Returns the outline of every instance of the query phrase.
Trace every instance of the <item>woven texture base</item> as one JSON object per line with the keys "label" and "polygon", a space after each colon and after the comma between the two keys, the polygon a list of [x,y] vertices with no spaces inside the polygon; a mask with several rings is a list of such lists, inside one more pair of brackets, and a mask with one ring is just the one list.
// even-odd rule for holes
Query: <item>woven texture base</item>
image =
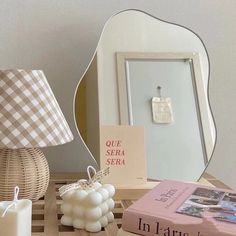
{"label": "woven texture base", "polygon": [[44,196],[46,192],[48,186],[49,180],[49,169],[47,161],[44,155],[40,150],[36,148],[20,149],[5,149],[0,149],[0,201],[12,200],[13,198],[14,187],[18,185],[20,189],[19,198],[22,199],[29,199],[35,201]]}

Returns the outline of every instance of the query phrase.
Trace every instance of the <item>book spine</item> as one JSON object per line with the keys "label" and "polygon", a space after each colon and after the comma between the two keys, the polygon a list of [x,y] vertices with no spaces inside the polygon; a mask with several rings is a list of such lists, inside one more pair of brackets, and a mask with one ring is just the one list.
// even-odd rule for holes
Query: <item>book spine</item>
{"label": "book spine", "polygon": [[129,210],[124,212],[122,220],[122,230],[141,235],[152,236],[209,236],[224,236],[232,234],[223,234],[213,230],[213,231],[207,227],[203,228],[201,224],[187,224],[184,222],[177,223],[169,219],[147,215],[140,213],[134,212]]}

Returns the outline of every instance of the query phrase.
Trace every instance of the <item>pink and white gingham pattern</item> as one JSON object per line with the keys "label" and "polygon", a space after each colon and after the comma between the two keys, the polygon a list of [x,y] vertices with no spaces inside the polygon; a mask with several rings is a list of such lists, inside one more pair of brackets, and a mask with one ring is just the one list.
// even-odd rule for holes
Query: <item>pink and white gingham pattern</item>
{"label": "pink and white gingham pattern", "polygon": [[66,143],[73,140],[73,136],[68,125],[56,100],[44,74],[41,70],[0,70],[0,148],[10,148],[14,149],[19,148],[27,148],[52,146]]}

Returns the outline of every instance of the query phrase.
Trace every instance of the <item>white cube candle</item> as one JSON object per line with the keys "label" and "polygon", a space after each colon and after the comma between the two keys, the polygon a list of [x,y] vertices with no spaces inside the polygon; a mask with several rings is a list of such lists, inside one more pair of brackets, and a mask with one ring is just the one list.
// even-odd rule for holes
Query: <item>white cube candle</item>
{"label": "white cube candle", "polygon": [[[114,220],[114,216],[112,212],[115,204],[112,198],[115,193],[115,189],[113,185],[107,184],[103,185],[98,182],[101,178],[109,173],[109,168],[104,170],[97,173],[95,169],[91,166],[88,166],[87,171],[89,180],[80,180],[76,183],[71,184],[63,186],[59,190],[61,198],[62,196],[63,202],[61,208],[62,213],[64,214],[61,219],[61,222],[63,225],[72,226],[79,229],[85,229],[91,232],[97,232],[101,230],[101,228],[106,226],[106,225]],[[91,169],[94,173],[93,179],[91,178],[90,171]]]}
{"label": "white cube candle", "polygon": [[8,209],[4,216],[3,215],[6,209],[9,205],[13,203],[12,201],[6,201],[0,202],[0,235],[3,236],[31,236],[31,224],[32,206],[32,202],[29,200],[18,200],[17,202]]}
{"label": "white cube candle", "polygon": [[106,185],[97,184],[95,183],[93,187],[86,190],[79,188],[75,190],[68,191],[66,194],[62,195],[63,202],[61,206],[61,210],[64,215],[63,215],[61,219],[61,224],[69,226],[74,226],[75,228],[84,229],[91,232],[96,232],[100,231],[102,227],[104,227],[109,223],[113,221],[114,219],[113,213],[111,212],[114,208],[114,202],[112,198],[115,193],[115,188],[111,185],[106,184]]}

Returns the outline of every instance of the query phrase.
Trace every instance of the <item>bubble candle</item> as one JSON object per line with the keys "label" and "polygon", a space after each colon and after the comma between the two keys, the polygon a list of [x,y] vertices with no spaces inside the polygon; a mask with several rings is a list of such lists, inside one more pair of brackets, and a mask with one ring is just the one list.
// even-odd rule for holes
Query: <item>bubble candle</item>
{"label": "bubble candle", "polygon": [[[80,180],[74,184],[63,186],[59,191],[63,201],[61,208],[62,213],[64,214],[61,219],[61,222],[63,225],[72,226],[79,229],[84,229],[90,232],[96,232],[101,231],[101,228],[106,226],[106,225],[114,220],[114,216],[112,212],[115,204],[112,198],[115,193],[115,189],[113,185],[109,184],[105,184],[103,185],[98,182],[98,178],[99,179],[107,173],[101,172],[96,173],[96,171],[93,167],[89,166],[87,169],[89,180]],[[95,174],[92,179],[90,175],[90,170],[93,170]]]}

